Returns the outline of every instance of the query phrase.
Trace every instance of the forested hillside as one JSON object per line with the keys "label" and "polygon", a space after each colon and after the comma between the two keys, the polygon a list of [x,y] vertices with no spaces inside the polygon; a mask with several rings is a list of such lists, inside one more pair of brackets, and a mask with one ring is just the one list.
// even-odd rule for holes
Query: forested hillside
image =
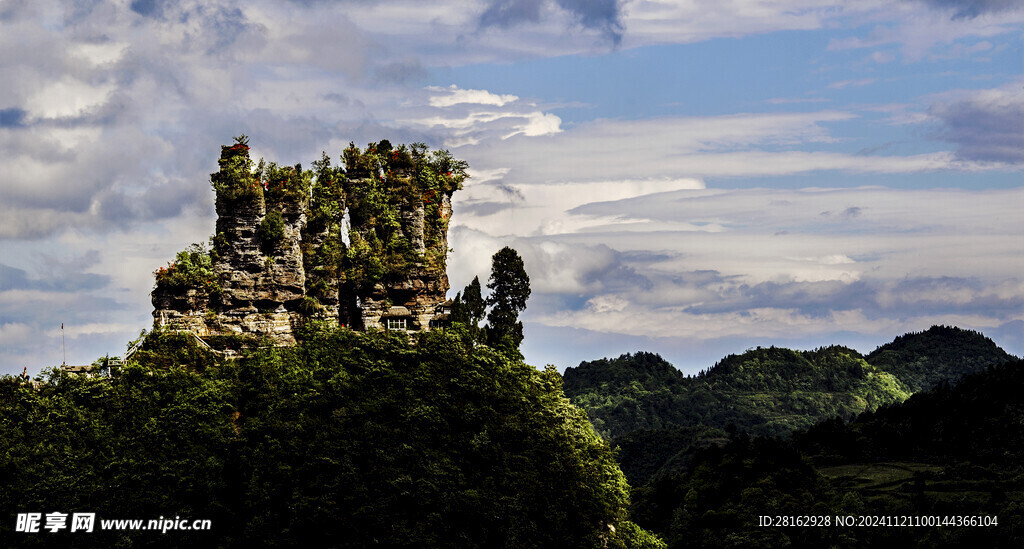
{"label": "forested hillside", "polygon": [[910,392],[896,377],[866,362],[860,354],[851,349],[835,346],[812,351],[795,351],[776,347],[752,349],[740,355],[731,355],[697,376],[687,377],[657,355],[642,353],[582,363],[577,368],[567,368],[564,375],[566,394],[578,405],[586,410],[599,433],[613,438],[641,429],[659,429],[674,426],[702,426],[724,428],[729,425],[756,435],[783,435],[831,416],[850,417],[880,405],[905,400]]}
{"label": "forested hillside", "polygon": [[[686,376],[656,355],[642,353],[584,363],[565,372],[565,389],[574,402],[585,408],[598,430],[613,440],[623,470],[634,488],[631,516],[640,526],[662,535],[671,547],[960,547],[964,546],[1019,547],[1024,539],[1024,379],[1024,365],[978,332],[940,326],[901,336],[865,357],[851,349],[834,346],[811,351],[759,348],[728,357],[695,376]],[[989,526],[853,527],[759,527],[765,515],[835,520],[839,516],[949,517],[941,520],[982,522]]]}
{"label": "forested hillside", "polygon": [[739,355],[730,355],[696,376],[686,376],[658,355],[642,352],[586,362],[564,371],[565,391],[574,403],[585,409],[599,433],[612,439],[639,430],[661,429],[676,426],[733,427],[753,435],[784,435],[830,417],[848,418],[881,405],[905,400],[910,394],[943,381],[954,382],[962,376],[1015,358],[978,332],[936,325],[927,331],[900,336],[865,357],[854,350],[837,345],[811,351],[797,351],[774,347],[751,349]]}
{"label": "forested hillside", "polygon": [[[973,374],[954,386],[945,385],[915,395],[908,400],[864,415],[849,423],[837,419],[826,421],[787,440],[754,438],[734,433],[725,444],[711,446],[694,452],[686,469],[660,476],[634,492],[633,520],[665,536],[671,547],[992,547],[1020,547],[1024,542],[1024,486],[1021,465],[1024,460],[1024,361],[1014,361]],[[891,521],[939,519],[941,526],[905,526],[841,527],[834,524],[835,516],[890,516]],[[761,515],[798,517],[831,522],[827,527],[759,527]]]}
{"label": "forested hillside", "polygon": [[832,346],[806,352],[773,347],[751,349],[739,355],[730,355],[696,376],[686,376],[657,355],[643,352],[583,363],[564,372],[566,394],[587,412],[597,431],[619,448],[620,466],[633,486],[640,486],[659,474],[668,474],[686,469],[696,450],[724,443],[728,431],[755,436],[784,436],[830,418],[850,419],[863,412],[904,400],[925,382],[954,382],[964,375],[1014,359],[981,333],[938,325],[926,331],[900,336],[865,357],[850,348]]}
{"label": "forested hillside", "polygon": [[213,532],[173,532],[15,533],[13,514],[0,523],[2,545],[128,547],[152,546],[297,547],[657,547],[659,542],[627,521],[628,487],[607,444],[594,434],[584,414],[563,396],[560,376],[552,369],[541,371],[523,363],[518,351],[481,346],[468,350],[458,328],[421,334],[412,346],[405,334],[359,333],[344,329],[307,332],[300,347],[261,350],[236,361],[220,362],[179,336],[154,336],[139,361],[112,378],[89,379],[54,374],[37,388],[8,377],[0,381],[0,508],[15,512],[91,511],[100,519],[150,519],[168,515],[212,520]]}
{"label": "forested hillside", "polygon": [[981,333],[954,327],[935,326],[926,331],[899,336],[892,342],[882,346],[865,357],[868,362],[896,376],[913,392],[928,389],[944,381],[954,382],[964,375],[981,371],[990,366],[1008,361],[1014,358]]}

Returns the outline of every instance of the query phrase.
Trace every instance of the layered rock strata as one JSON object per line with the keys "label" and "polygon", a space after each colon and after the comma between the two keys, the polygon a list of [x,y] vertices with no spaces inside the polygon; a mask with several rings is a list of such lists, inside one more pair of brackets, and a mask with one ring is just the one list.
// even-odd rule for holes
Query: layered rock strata
{"label": "layered rock strata", "polygon": [[221,148],[220,171],[210,177],[217,195],[217,223],[208,265],[213,274],[200,283],[181,284],[173,275],[179,264],[160,271],[152,294],[155,327],[193,331],[199,336],[246,335],[270,338],[276,345],[294,345],[299,327],[311,320],[324,320],[357,329],[428,330],[441,324],[448,285],[446,272],[447,222],[451,215],[451,196],[465,177],[465,164],[438,152],[428,156],[424,147],[392,150],[389,143],[371,144],[365,152],[351,146],[345,153],[345,169],[330,167],[326,157],[310,171],[273,165],[253,168],[244,139],[234,146]]}

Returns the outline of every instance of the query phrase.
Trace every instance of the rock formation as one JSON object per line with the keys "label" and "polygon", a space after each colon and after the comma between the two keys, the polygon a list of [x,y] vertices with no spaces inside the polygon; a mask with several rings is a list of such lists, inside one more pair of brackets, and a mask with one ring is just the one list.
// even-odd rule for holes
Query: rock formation
{"label": "rock formation", "polygon": [[244,135],[234,145],[222,147],[218,172],[211,175],[218,217],[210,251],[196,245],[178,255],[175,262],[156,272],[156,286],[152,294],[155,327],[188,330],[200,336],[237,335],[265,336],[280,345],[295,344],[296,329],[309,320],[324,320],[357,329],[429,330],[445,319],[447,232],[452,196],[466,176],[466,164],[443,151],[429,152],[423,144],[395,148],[386,140],[361,150],[351,144],[343,153],[345,168],[331,166],[326,154],[310,170],[260,163],[254,168]]}

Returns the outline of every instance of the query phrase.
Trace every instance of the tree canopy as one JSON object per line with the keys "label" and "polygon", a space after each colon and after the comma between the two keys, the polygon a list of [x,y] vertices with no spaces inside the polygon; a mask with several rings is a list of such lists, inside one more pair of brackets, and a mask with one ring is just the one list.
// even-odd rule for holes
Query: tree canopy
{"label": "tree canopy", "polygon": [[491,345],[503,345],[518,348],[523,339],[523,325],[518,319],[519,313],[526,308],[526,303],[531,293],[529,277],[525,270],[523,260],[515,250],[506,246],[497,252],[492,258],[492,270],[487,286],[491,293],[486,300],[490,308],[487,316],[488,340]]}
{"label": "tree canopy", "polygon": [[[482,346],[470,351],[454,331],[423,332],[411,345],[406,335],[308,327],[302,345],[291,348],[267,348],[234,361],[206,363],[201,373],[180,359],[207,361],[211,358],[171,350],[188,345],[175,334],[151,336],[141,364],[130,364],[111,379],[86,379],[53,372],[37,390],[8,376],[0,380],[0,506],[13,512],[95,510],[98,519],[173,517],[213,520],[212,532],[97,531],[89,536],[69,533],[22,535],[19,545],[138,546],[421,547],[662,547],[657,539],[627,521],[628,487],[607,443],[595,434],[584,413],[563,397],[560,375],[552,367],[538,372],[516,354]],[[0,523],[0,539],[13,536],[14,519]]]}

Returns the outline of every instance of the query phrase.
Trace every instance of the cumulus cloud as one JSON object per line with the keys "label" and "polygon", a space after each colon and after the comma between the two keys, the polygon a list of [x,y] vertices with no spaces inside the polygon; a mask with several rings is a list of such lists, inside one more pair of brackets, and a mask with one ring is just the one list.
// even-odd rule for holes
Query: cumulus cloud
{"label": "cumulus cloud", "polygon": [[519,135],[531,137],[561,133],[561,119],[552,113],[540,110],[536,104],[512,95],[495,94],[486,90],[461,89],[453,85],[446,88],[429,87],[424,90],[430,94],[426,100],[429,107],[413,106],[399,122],[412,127],[422,127],[444,138],[445,146],[454,147],[474,145],[487,140],[503,140]]}
{"label": "cumulus cloud", "polygon": [[[588,120],[547,99],[480,83],[425,88],[459,65],[607,52],[611,43],[621,49],[841,25],[854,30],[832,43],[832,50],[886,46],[867,54],[876,64],[892,62],[901,46],[904,60],[991,55],[1006,46],[1003,36],[1020,29],[1009,3],[825,3],[809,0],[716,2],[535,0],[333,1],[134,0],[120,3],[6,2],[0,10],[0,162],[7,168],[0,176],[0,330],[2,363],[54,363],[54,327],[66,321],[70,340],[95,342],[75,356],[118,351],[134,329],[149,324],[151,272],[184,246],[208,237],[214,224],[208,174],[216,169],[217,148],[239,133],[251,134],[254,154],[288,164],[316,159],[322,149],[335,158],[349,141],[428,142],[470,161],[474,176],[455,198],[451,268],[455,288],[488,271],[490,254],[508,243],[520,249],[537,284],[527,321],[567,332],[638,320],[635,338],[661,332],[652,322],[704,334],[732,322],[767,335],[770,321],[810,333],[824,318],[862,330],[902,327],[900,318],[965,318],[981,324],[983,303],[1003,326],[1012,326],[1020,287],[1018,194],[943,192],[909,193],[869,188],[843,192],[716,189],[722,178],[832,174],[899,174],[931,171],[1004,169],[1021,163],[1020,97],[1011,87],[939,97],[917,119],[935,124],[934,137],[953,150],[865,156],[846,153],[844,126],[864,119],[844,109]],[[831,78],[851,93],[873,75]],[[806,95],[766,101],[774,105],[826,101]],[[50,264],[31,253],[41,247],[59,259]],[[949,294],[949,300],[927,299],[928,293]],[[704,319],[708,330],[690,325]]]}

